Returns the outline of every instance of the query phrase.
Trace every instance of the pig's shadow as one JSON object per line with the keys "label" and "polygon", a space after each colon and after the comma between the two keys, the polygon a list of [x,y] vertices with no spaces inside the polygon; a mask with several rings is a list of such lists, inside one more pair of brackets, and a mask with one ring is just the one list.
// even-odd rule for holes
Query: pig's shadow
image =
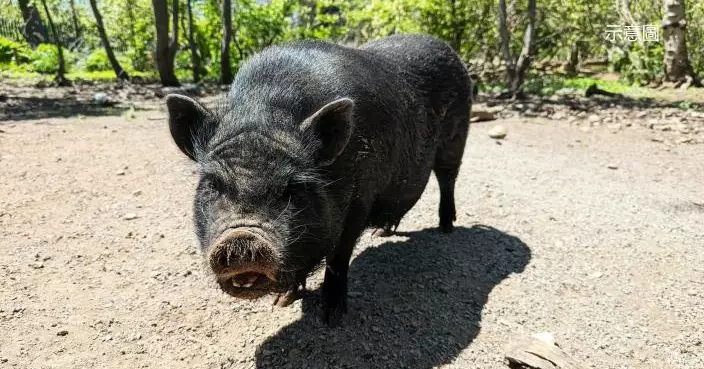
{"label": "pig's shadow", "polygon": [[430,230],[401,234],[409,239],[395,238],[376,247],[367,248],[353,260],[350,269],[350,287],[349,310],[341,327],[329,329],[320,322],[320,306],[319,293],[303,299],[303,318],[282,329],[264,342],[256,353],[257,368],[430,368],[450,362],[473,341],[479,331],[482,310],[492,289],[513,273],[521,273],[531,258],[530,250],[520,239],[490,227],[475,225],[470,228],[458,227],[453,234],[446,235]]}

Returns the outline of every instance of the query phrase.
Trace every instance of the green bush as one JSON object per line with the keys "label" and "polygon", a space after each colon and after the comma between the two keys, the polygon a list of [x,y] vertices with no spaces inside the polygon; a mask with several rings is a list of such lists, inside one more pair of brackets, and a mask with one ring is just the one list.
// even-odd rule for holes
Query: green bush
{"label": "green bush", "polygon": [[106,53],[104,49],[100,48],[95,50],[88,55],[83,61],[83,69],[90,72],[97,71],[105,71],[112,70],[111,66]]}
{"label": "green bush", "polygon": [[[87,72],[94,72],[113,71],[112,66],[110,63],[104,48],[96,49],[80,60],[77,64],[79,70]],[[123,56],[116,56],[118,61],[123,69],[129,72],[133,71],[132,63],[129,57]]]}
{"label": "green bush", "polygon": [[11,40],[6,38],[0,37],[0,64],[13,63],[17,64],[26,63],[29,59],[29,55],[31,51],[27,46],[17,42]]}
{"label": "green bush", "polygon": [[[58,52],[56,46],[52,44],[40,44],[36,49],[31,52],[29,57],[33,72],[34,71],[40,73],[48,74],[55,73],[58,69],[59,62],[58,61]],[[68,71],[75,60],[75,56],[64,47],[63,52],[65,62],[65,66]]]}

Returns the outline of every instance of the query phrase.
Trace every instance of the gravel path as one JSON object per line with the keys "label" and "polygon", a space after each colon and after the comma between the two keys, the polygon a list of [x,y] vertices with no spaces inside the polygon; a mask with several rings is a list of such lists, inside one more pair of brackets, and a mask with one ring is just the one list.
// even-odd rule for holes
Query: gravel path
{"label": "gravel path", "polygon": [[185,160],[171,143],[164,121],[147,119],[162,112],[139,112],[132,121],[117,117],[31,120],[0,125],[0,316],[0,368],[396,368],[507,368],[503,362],[504,346],[515,337],[551,331],[562,348],[589,368],[653,368],[704,369],[704,145],[668,146],[649,140],[646,132],[636,129],[613,134],[604,129],[585,131],[537,119],[498,121],[509,129],[507,139],[497,142],[486,137],[492,124],[473,124],[458,187],[458,230],[451,236],[436,233],[438,192],[434,179],[421,200],[402,222],[399,235],[387,238],[362,237],[351,266],[350,311],[341,328],[331,330],[318,323],[319,300],[314,294],[285,309],[271,307],[272,296],[253,302],[234,301],[217,290],[194,245],[190,206],[195,179],[194,166]]}

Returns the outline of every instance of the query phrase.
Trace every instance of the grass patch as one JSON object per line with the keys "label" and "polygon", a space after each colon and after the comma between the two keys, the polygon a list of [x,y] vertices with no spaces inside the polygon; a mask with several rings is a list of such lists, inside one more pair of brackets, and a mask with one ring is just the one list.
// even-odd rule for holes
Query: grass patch
{"label": "grass patch", "polygon": [[[628,84],[619,80],[608,80],[585,76],[571,77],[556,75],[542,75],[530,74],[525,83],[524,91],[529,94],[544,96],[549,96],[557,94],[572,94],[583,95],[588,87],[595,83],[601,89],[614,93],[618,93],[631,98],[647,98],[678,103],[678,107],[684,110],[693,109],[704,103],[704,89],[698,88],[690,88],[685,90],[673,89],[666,89],[662,90]],[[480,90],[487,93],[500,93],[506,89],[506,84],[502,82],[482,84]]]}
{"label": "grass patch", "polygon": [[[80,80],[89,81],[106,82],[115,81],[117,80],[115,74],[112,70],[107,71],[80,71],[68,73],[66,77],[71,80]],[[156,79],[157,77],[153,72],[128,71],[129,76],[132,78],[140,78],[150,80]]]}
{"label": "grass patch", "polygon": [[[524,91],[529,94],[534,94],[544,96],[549,96],[558,93],[579,93],[583,94],[590,85],[595,84],[602,89],[612,92],[632,96],[637,93],[642,94],[648,89],[629,85],[619,81],[603,80],[590,77],[568,77],[552,75],[530,75],[525,82]],[[493,93],[498,93],[503,91],[507,88],[507,84],[502,81],[500,82],[483,84],[480,89],[486,92]]]}
{"label": "grass patch", "polygon": [[[54,74],[44,74],[33,71],[25,65],[3,64],[0,67],[0,78],[13,80],[21,80],[24,82],[30,82],[34,83],[42,81],[51,82],[54,78]],[[108,82],[117,81],[116,76],[112,70],[104,71],[90,71],[81,70],[77,71],[72,71],[66,74],[66,78],[72,81],[85,81]],[[129,77],[139,78],[145,80],[153,81],[158,80],[158,75],[154,72],[128,71]]]}

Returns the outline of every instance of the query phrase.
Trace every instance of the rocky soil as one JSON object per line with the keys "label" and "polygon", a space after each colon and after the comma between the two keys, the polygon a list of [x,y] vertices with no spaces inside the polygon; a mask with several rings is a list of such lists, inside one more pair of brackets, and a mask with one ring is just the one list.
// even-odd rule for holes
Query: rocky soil
{"label": "rocky soil", "polygon": [[[563,349],[589,369],[704,368],[704,155],[702,113],[668,107],[582,102],[590,109],[569,108],[562,102],[527,101],[504,106],[495,122],[473,124],[457,189],[458,215],[456,232],[448,236],[436,233],[438,190],[432,179],[422,199],[401,223],[400,234],[387,238],[362,237],[351,265],[350,312],[339,329],[329,329],[318,322],[319,300],[315,292],[287,308],[272,308],[273,296],[252,302],[234,300],[218,291],[195,246],[191,223],[191,203],[198,169],[182,157],[169,138],[163,112],[153,97],[149,104],[120,104],[88,114],[54,114],[55,109],[8,108],[14,94],[0,104],[0,231],[0,368],[504,368],[505,346],[516,337],[550,331]],[[487,134],[497,123],[505,128],[506,138],[494,141]],[[92,94],[76,100],[79,107],[91,106]],[[315,290],[322,276],[316,275],[310,283]]]}

